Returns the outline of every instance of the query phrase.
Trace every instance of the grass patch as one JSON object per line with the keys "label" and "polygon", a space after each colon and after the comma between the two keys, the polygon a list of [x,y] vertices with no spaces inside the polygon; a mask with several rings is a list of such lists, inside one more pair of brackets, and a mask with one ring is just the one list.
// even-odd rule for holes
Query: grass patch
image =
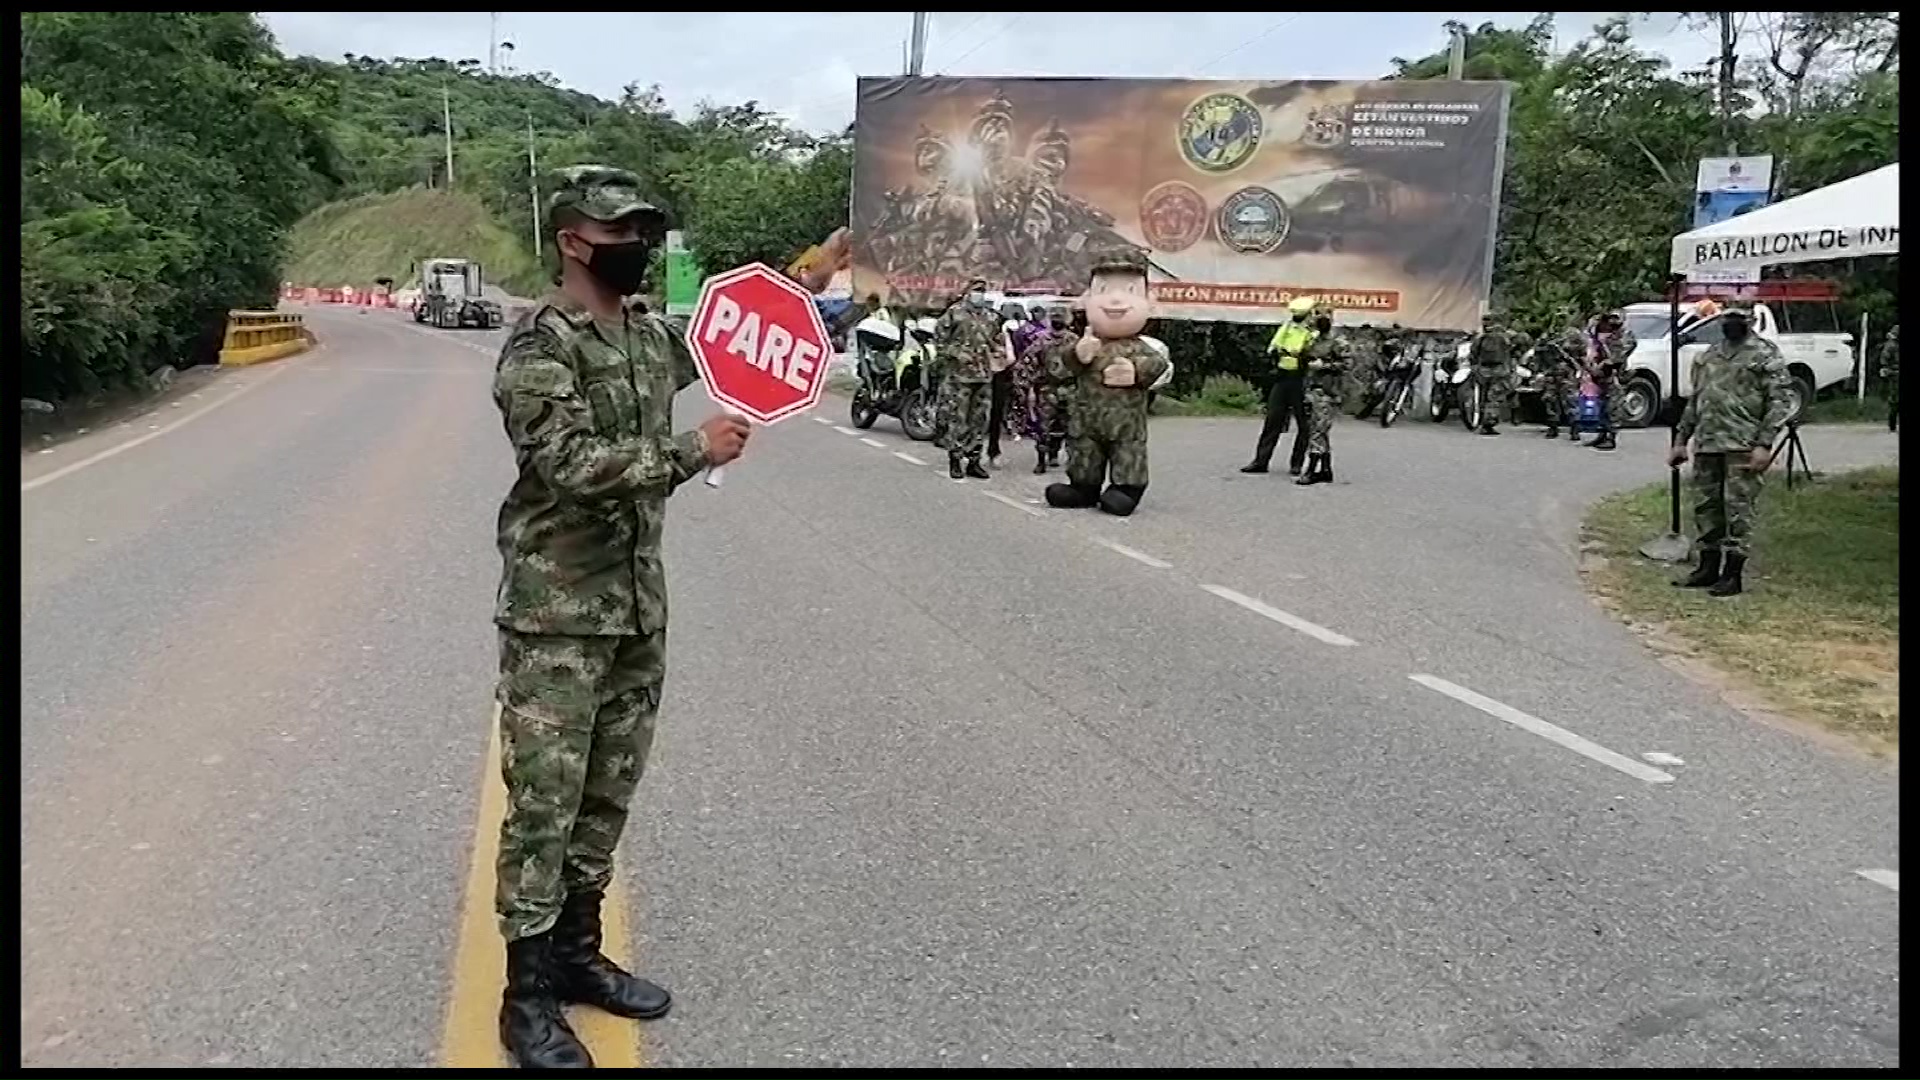
{"label": "grass patch", "polygon": [[1834,396],[1814,401],[1807,409],[1803,422],[1807,424],[1842,423],[1866,423],[1885,424],[1888,412],[1888,403],[1879,394],[1870,393],[1863,401],[1850,392],[1836,392]]}
{"label": "grass patch", "polygon": [[462,258],[480,262],[484,280],[522,298],[543,294],[549,278],[516,237],[505,231],[473,196],[414,187],[398,192],[362,196],[321,206],[295,225],[291,235],[285,279],[304,286],[371,288],[379,277],[392,277],[399,289],[416,283],[411,264],[425,258]]}
{"label": "grass patch", "polygon": [[1607,603],[1633,621],[1653,626],[1666,641],[1751,685],[1783,713],[1822,724],[1877,751],[1897,749],[1899,736],[1898,467],[1878,467],[1824,478],[1789,491],[1777,477],[1764,494],[1745,595],[1721,601],[1670,585],[1678,571],[1638,556],[1638,545],[1666,529],[1666,484],[1610,496],[1593,506],[1584,524],[1588,550],[1600,556],[1585,568],[1589,584]]}
{"label": "grass patch", "polygon": [[1208,417],[1261,415],[1264,410],[1264,398],[1248,380],[1229,374],[1207,376],[1198,392],[1183,398],[1162,394],[1156,400],[1155,414]]}

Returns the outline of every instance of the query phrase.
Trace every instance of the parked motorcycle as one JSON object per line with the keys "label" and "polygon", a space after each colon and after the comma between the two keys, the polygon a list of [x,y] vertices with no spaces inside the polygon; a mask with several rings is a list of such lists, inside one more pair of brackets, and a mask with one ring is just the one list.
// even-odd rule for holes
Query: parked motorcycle
{"label": "parked motorcycle", "polygon": [[934,438],[937,398],[926,384],[935,321],[926,317],[909,324],[906,335],[894,349],[882,348],[889,343],[884,332],[869,323],[884,324],[884,320],[867,320],[856,326],[855,337],[859,347],[858,372],[860,380],[850,404],[850,418],[855,427],[868,430],[881,414],[899,419],[905,434],[919,442]]}
{"label": "parked motorcycle", "polygon": [[1436,423],[1443,423],[1456,409],[1465,427],[1472,431],[1479,425],[1479,388],[1467,359],[1471,346],[1469,342],[1463,342],[1456,349],[1442,355],[1434,364],[1429,399],[1429,419]]}
{"label": "parked motorcycle", "polygon": [[1379,408],[1379,422],[1381,427],[1388,428],[1403,415],[1413,400],[1413,390],[1420,366],[1417,352],[1409,352],[1391,344],[1387,347],[1384,370],[1376,377],[1356,418],[1365,419],[1374,409]]}

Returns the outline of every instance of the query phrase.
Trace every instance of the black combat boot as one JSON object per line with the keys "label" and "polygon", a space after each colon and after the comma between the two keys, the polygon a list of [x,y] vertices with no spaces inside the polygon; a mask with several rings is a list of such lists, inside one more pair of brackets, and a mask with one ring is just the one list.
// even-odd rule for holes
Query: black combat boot
{"label": "black combat boot", "polygon": [[1691,588],[1705,588],[1716,584],[1720,577],[1722,561],[1722,551],[1716,548],[1701,551],[1697,566],[1687,578],[1675,583],[1676,587]]}
{"label": "black combat boot", "polygon": [[1578,445],[1581,436],[1581,432],[1579,426],[1574,426],[1569,429],[1568,437],[1571,443]]}
{"label": "black combat boot", "polygon": [[964,471],[966,477],[983,480],[990,479],[990,473],[982,466],[979,458],[975,456],[967,459]]}
{"label": "black combat boot", "polygon": [[672,999],[664,988],[624,971],[602,953],[603,934],[601,918],[602,892],[569,893],[552,933],[552,981],[555,995],[562,1001],[593,1006],[618,1016],[639,1020],[651,1020],[667,1015]]}
{"label": "black combat boot", "polygon": [[1253,462],[1240,468],[1240,472],[1246,474],[1265,474],[1269,472],[1269,467],[1266,463],[1260,462]]}
{"label": "black combat boot", "polygon": [[1728,597],[1740,594],[1743,590],[1743,571],[1746,555],[1730,553],[1724,556],[1719,579],[1708,590],[1708,595],[1715,597]]}
{"label": "black combat boot", "polygon": [[1321,454],[1310,454],[1304,469],[1297,472],[1294,482],[1297,486],[1308,486],[1322,482],[1321,475]]}
{"label": "black combat boot", "polygon": [[1033,470],[1034,475],[1042,475],[1046,473],[1048,469],[1048,455],[1044,446],[1040,446],[1036,448],[1036,463]]}
{"label": "black combat boot", "polygon": [[1607,430],[1600,433],[1597,439],[1588,445],[1592,449],[1603,451],[1611,451],[1616,449],[1615,433],[1611,430]]}
{"label": "black combat boot", "polygon": [[949,475],[951,479],[958,480],[962,479],[965,474],[960,454],[949,452]]}
{"label": "black combat boot", "polygon": [[1492,423],[1483,423],[1478,430],[1478,434],[1486,436],[1493,436],[1501,434]]}
{"label": "black combat boot", "polygon": [[1334,479],[1330,450],[1321,456],[1320,477],[1322,483],[1332,483]]}
{"label": "black combat boot", "polygon": [[1559,432],[1559,428],[1557,424],[1549,424],[1544,433],[1544,438],[1551,440],[1558,438]]}
{"label": "black combat boot", "polygon": [[590,1053],[569,1026],[552,986],[552,932],[507,943],[507,980],[500,1011],[499,1026],[501,1041],[518,1067],[530,1069],[589,1069],[594,1066]]}

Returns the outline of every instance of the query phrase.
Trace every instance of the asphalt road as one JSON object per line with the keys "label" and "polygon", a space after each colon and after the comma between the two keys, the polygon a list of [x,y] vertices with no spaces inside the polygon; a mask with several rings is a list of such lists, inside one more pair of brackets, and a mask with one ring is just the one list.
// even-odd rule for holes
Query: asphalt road
{"label": "asphalt road", "polygon": [[[1154,425],[1152,488],[1130,521],[1044,509],[1023,443],[993,482],[956,484],[886,418],[870,433],[841,432],[845,403],[830,397],[814,417],[761,433],[720,492],[693,483],[675,498],[668,534],[673,616],[666,718],[624,851],[633,954],[679,998],[673,1017],[643,1029],[641,1058],[659,1065],[1890,1066],[1899,1062],[1898,891],[1859,873],[1898,870],[1897,770],[1744,716],[1665,668],[1580,593],[1573,526],[1589,498],[1660,475],[1661,433],[1631,433],[1610,457],[1517,431],[1489,440],[1411,420],[1388,432],[1348,421],[1335,430],[1337,484],[1309,489],[1238,473],[1256,430],[1248,421],[1169,420]],[[493,993],[455,961],[474,900],[462,891],[482,813],[492,674],[493,517],[511,469],[487,391],[496,334],[429,334],[390,314],[314,310],[322,351],[218,378],[178,406],[23,460],[22,1043],[31,1066],[410,1066],[445,1062],[449,1004]],[[1809,430],[1806,452],[1819,469],[1891,458],[1892,441],[1870,430]],[[687,422],[708,409],[697,389],[679,402]]]}

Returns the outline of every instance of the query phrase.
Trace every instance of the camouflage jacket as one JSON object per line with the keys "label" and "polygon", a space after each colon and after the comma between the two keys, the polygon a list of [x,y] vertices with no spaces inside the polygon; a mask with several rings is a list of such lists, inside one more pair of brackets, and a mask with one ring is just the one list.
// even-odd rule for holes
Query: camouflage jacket
{"label": "camouflage jacket", "polygon": [[499,512],[497,542],[504,564],[494,617],[499,625],[522,633],[583,636],[652,634],[665,628],[668,596],[660,552],[666,496],[708,464],[705,437],[699,432],[671,433],[674,394],[699,378],[681,335],[659,317],[629,310],[620,329],[608,326],[558,293],[515,323],[500,354],[493,393],[512,444],[519,473]]}
{"label": "camouflage jacket", "polygon": [[1892,385],[1897,386],[1899,371],[1899,348],[1896,327],[1891,331],[1881,345],[1878,355],[1878,375]]}
{"label": "camouflage jacket", "polygon": [[996,356],[1003,348],[1004,332],[1001,317],[992,309],[976,307],[963,300],[946,311],[937,322],[935,341],[945,365],[945,376],[961,382],[984,382],[991,379]]}
{"label": "camouflage jacket", "polygon": [[1563,374],[1570,370],[1576,370],[1584,364],[1588,344],[1586,335],[1579,328],[1571,327],[1556,336],[1544,336],[1536,350],[1537,364],[1543,371],[1554,374]]}
{"label": "camouflage jacket", "polygon": [[[1308,393],[1320,392],[1327,395],[1337,402],[1342,398],[1346,374],[1354,361],[1354,349],[1338,330],[1318,336],[1303,354],[1303,367],[1305,371],[1305,388]],[[1310,366],[1317,360],[1322,366],[1317,368]]]}
{"label": "camouflage jacket", "polygon": [[1514,354],[1518,351],[1511,331],[1498,327],[1491,327],[1475,337],[1471,346],[1468,361],[1473,368],[1482,372],[1512,372]]}
{"label": "camouflage jacket", "polygon": [[1784,358],[1773,344],[1753,335],[1737,345],[1725,342],[1711,346],[1694,363],[1692,371],[1692,395],[1677,426],[1676,437],[1682,443],[1696,439],[1699,453],[1745,452],[1756,447],[1772,447],[1791,409],[1790,378]]}
{"label": "camouflage jacket", "polygon": [[[1107,441],[1121,441],[1145,438],[1149,406],[1148,386],[1166,370],[1169,361],[1150,345],[1136,338],[1102,342],[1091,363],[1083,364],[1077,351],[1066,354],[1064,359],[1076,373],[1072,397],[1074,404],[1069,421],[1072,432]],[[1118,388],[1104,385],[1101,374],[1109,363],[1120,358],[1131,360],[1135,370],[1134,386]]]}

